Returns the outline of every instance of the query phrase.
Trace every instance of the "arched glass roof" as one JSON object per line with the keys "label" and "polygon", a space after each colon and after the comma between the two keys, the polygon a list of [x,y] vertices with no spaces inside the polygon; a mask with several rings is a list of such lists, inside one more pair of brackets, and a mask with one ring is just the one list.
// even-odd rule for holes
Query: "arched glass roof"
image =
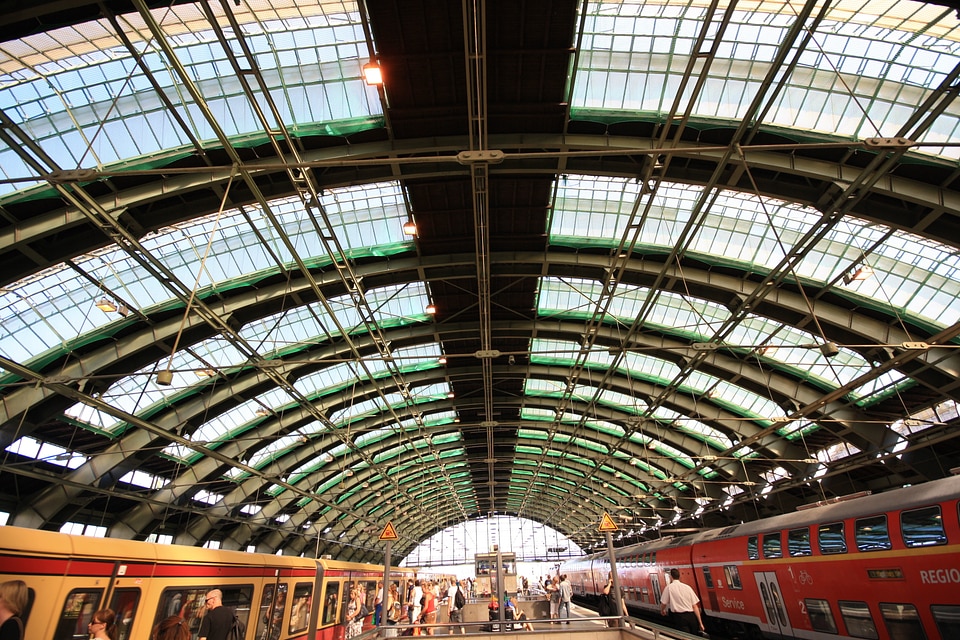
{"label": "arched glass roof", "polygon": [[[960,70],[957,17],[944,6],[920,2],[748,3],[562,2],[489,7],[490,40],[466,38],[460,6],[429,17],[411,0],[373,7],[349,2],[132,3],[114,14],[77,0],[74,23],[46,28],[53,4],[40,2],[24,19],[0,18],[0,266],[0,386],[4,472],[30,482],[0,506],[15,524],[47,528],[104,517],[103,504],[121,505],[108,534],[131,538],[173,532],[178,542],[306,553],[336,548],[366,559],[386,519],[404,523],[407,547],[455,523],[506,513],[552,526],[586,546],[595,541],[591,526],[607,510],[628,518],[636,536],[677,515],[700,527],[772,513],[833,494],[919,482],[956,464],[929,462],[956,418],[958,284],[957,107],[953,90]],[[387,77],[383,87],[365,85],[361,67],[378,60]]]}

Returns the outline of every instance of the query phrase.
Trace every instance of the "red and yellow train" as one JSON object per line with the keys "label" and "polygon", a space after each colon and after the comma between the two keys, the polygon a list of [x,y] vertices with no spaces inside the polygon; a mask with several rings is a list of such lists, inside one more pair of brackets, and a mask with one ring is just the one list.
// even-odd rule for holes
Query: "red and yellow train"
{"label": "red and yellow train", "polygon": [[[880,640],[960,639],[960,477],[955,476],[918,485],[821,506],[735,526],[642,543],[616,549],[615,560],[628,607],[651,618],[658,616],[660,596],[673,568],[680,570],[682,580],[698,592],[708,628],[733,637],[803,638],[808,639],[865,638]],[[610,572],[607,554],[596,554],[564,565],[560,571],[569,575],[577,597],[587,603],[595,602]]]}
{"label": "red and yellow train", "polygon": [[[155,624],[171,614],[186,619],[195,638],[203,612],[206,592],[218,587],[223,593],[223,605],[234,608],[247,627],[246,640],[337,640],[343,637],[343,608],[351,588],[359,583],[366,589],[368,610],[373,612],[378,582],[383,581],[383,566],[273,555],[78,536],[6,526],[0,528],[0,581],[23,579],[29,588],[29,604],[25,616],[25,640],[87,640],[87,625],[96,610],[108,607],[117,613],[117,640],[148,639]],[[414,569],[392,568],[391,581],[398,583],[402,599],[408,583],[417,577]],[[363,624],[368,628],[373,621],[368,617]]]}

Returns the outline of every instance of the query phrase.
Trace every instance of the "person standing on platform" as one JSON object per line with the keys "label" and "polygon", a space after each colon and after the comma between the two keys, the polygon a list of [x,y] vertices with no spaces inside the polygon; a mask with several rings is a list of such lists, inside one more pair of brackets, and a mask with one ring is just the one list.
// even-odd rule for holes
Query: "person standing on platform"
{"label": "person standing on platform", "polygon": [[360,586],[354,586],[350,591],[350,598],[346,605],[344,622],[345,626],[345,638],[352,638],[361,634],[364,620],[363,611],[363,588]]}
{"label": "person standing on platform", "polygon": [[[463,608],[466,602],[466,598],[463,590],[459,582],[454,581],[449,588],[447,592],[448,606],[448,622],[452,624],[462,624],[463,620]],[[449,634],[454,634],[456,627],[450,627]],[[459,626],[460,633],[465,634],[464,626]]]}
{"label": "person standing on platform", "polygon": [[[603,589],[599,604],[598,611],[601,616],[629,616],[622,588],[619,599],[613,591],[613,579],[611,574]],[[608,627],[615,627],[619,626],[619,620],[609,619],[605,621]]]}
{"label": "person standing on platform", "polygon": [[427,581],[424,587],[424,602],[421,615],[421,620],[425,627],[425,631],[426,635],[434,635],[437,618],[437,597],[434,588],[434,583],[431,581]]}
{"label": "person standing on platform", "polygon": [[382,614],[383,604],[382,600],[383,596],[383,583],[381,579],[377,584],[374,603],[374,609],[373,626],[380,626],[380,619]]}
{"label": "person standing on platform", "polygon": [[232,625],[234,614],[232,610],[222,605],[222,591],[218,589],[213,589],[206,594],[205,602],[206,612],[201,621],[198,633],[198,640],[225,640]]}
{"label": "person standing on platform", "polygon": [[23,613],[28,603],[28,588],[22,580],[10,580],[0,584],[0,640],[22,640],[24,636],[24,624],[19,616]]}
{"label": "person standing on platform", "polygon": [[[424,591],[421,585],[421,580],[415,580],[410,602],[410,614],[409,623],[412,625],[418,624],[421,614],[424,595]],[[419,628],[414,630],[418,635]]]}
{"label": "person standing on platform", "polygon": [[[386,605],[387,605],[385,612],[387,626],[397,625],[400,621],[401,617],[401,605],[398,585],[395,583],[391,583],[389,589]],[[384,637],[396,637],[399,631],[396,629],[387,628],[384,633]]]}
{"label": "person standing on platform", "polygon": [[571,583],[570,583],[566,574],[561,576],[561,580],[558,586],[558,590],[560,598],[558,609],[558,618],[567,621],[564,623],[569,624],[569,620],[571,616],[571,604],[573,592]]}
{"label": "person standing on platform", "polygon": [[671,616],[671,625],[678,629],[695,635],[705,630],[702,620],[699,605],[699,598],[691,587],[680,581],[680,573],[678,569],[674,568],[670,570],[672,581],[663,591],[661,597],[661,614],[666,615],[669,609]]}
{"label": "person standing on platform", "polygon": [[[560,582],[559,575],[552,578],[547,584],[545,588],[550,605],[550,618],[554,620],[558,619],[559,606],[560,602],[559,585]],[[553,622],[550,624],[554,624],[557,622]]]}

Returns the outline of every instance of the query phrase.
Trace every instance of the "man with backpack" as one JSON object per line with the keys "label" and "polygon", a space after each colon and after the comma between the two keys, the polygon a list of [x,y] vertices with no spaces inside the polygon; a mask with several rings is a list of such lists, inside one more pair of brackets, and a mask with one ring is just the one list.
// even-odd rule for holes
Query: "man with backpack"
{"label": "man with backpack", "polygon": [[[459,582],[454,581],[448,589],[447,597],[448,599],[448,609],[449,621],[451,624],[458,623],[462,624],[463,620],[463,608],[465,607],[466,601],[464,590]],[[460,633],[464,635],[464,627],[460,626]],[[450,627],[450,634],[454,633],[455,627]]]}

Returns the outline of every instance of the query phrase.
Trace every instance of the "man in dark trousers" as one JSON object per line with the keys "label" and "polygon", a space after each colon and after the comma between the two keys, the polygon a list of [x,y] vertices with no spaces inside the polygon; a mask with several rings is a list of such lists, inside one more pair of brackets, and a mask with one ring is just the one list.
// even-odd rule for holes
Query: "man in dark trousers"
{"label": "man in dark trousers", "polygon": [[231,627],[234,616],[234,612],[229,608],[222,606],[222,592],[218,589],[213,589],[206,594],[206,612],[201,621],[197,640],[225,640]]}
{"label": "man in dark trousers", "polygon": [[661,615],[667,615],[668,607],[671,614],[671,625],[678,629],[696,635],[705,629],[702,620],[699,605],[699,598],[691,587],[680,581],[680,573],[678,569],[674,568],[670,570],[672,581],[663,591],[661,597]]}

